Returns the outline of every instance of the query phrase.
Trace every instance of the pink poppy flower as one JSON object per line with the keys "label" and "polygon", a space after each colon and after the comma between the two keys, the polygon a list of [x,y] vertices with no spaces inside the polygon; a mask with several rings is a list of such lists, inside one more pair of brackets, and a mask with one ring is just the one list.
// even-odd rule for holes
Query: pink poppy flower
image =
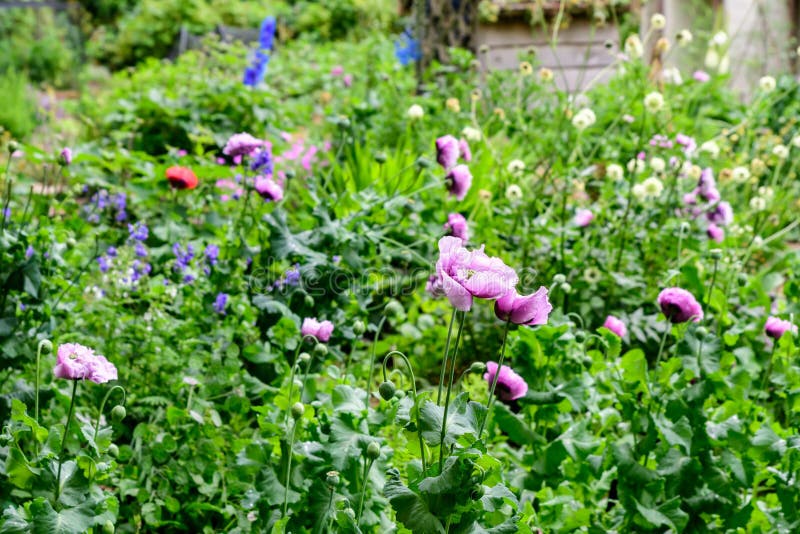
{"label": "pink poppy flower", "polygon": [[791,331],[794,335],[797,331],[797,327],[789,321],[783,320],[773,316],[770,316],[767,320],[765,326],[765,333],[770,337],[776,340],[780,339],[787,331]]}
{"label": "pink poppy flower", "polygon": [[[496,397],[504,401],[513,401],[525,396],[528,390],[528,386],[524,379],[507,366],[503,365],[499,370],[495,392]],[[492,361],[486,362],[487,372],[483,375],[490,388],[498,372],[498,364]]]}
{"label": "pink poppy flower", "polygon": [[450,170],[446,177],[446,181],[449,193],[460,201],[464,199],[471,186],[472,180],[472,176],[469,169],[466,165],[461,164],[454,167]]}
{"label": "pink poppy flower", "polygon": [[451,135],[446,135],[436,139],[437,161],[445,170],[449,170],[457,164],[460,152],[459,142]]}
{"label": "pink poppy flower", "polygon": [[459,139],[459,149],[460,157],[466,162],[470,162],[472,158],[471,151],[467,142],[465,139]]}
{"label": "pink poppy flower", "polygon": [[68,343],[59,346],[57,352],[57,363],[54,369],[54,375],[58,378],[73,380],[89,380],[99,384],[118,379],[117,368],[103,356],[94,354],[93,350],[80,344]]}
{"label": "pink poppy flower", "polygon": [[594,214],[590,210],[586,209],[581,209],[576,212],[575,219],[575,224],[581,227],[586,227],[591,223],[594,218]]}
{"label": "pink poppy flower", "polygon": [[283,197],[284,193],[282,187],[273,180],[271,176],[256,176],[254,180],[254,187],[261,197],[268,201],[279,202]]}
{"label": "pink poppy flower", "polygon": [[468,224],[464,216],[459,213],[450,213],[448,216],[448,221],[444,225],[445,230],[448,230],[452,236],[459,238],[464,242],[468,241],[469,237],[469,233]]}
{"label": "pink poppy flower", "polygon": [[231,136],[224,147],[223,152],[225,155],[233,157],[250,155],[252,153],[257,149],[264,146],[264,141],[258,139],[247,133],[239,133]]}
{"label": "pink poppy flower", "polygon": [[674,287],[675,288],[667,288],[661,291],[657,300],[662,311],[669,321],[675,324],[682,323],[689,321],[698,322],[703,318],[703,311],[701,306],[690,292],[683,289]]}
{"label": "pink poppy flower", "polygon": [[321,342],[328,342],[334,329],[333,323],[327,320],[320,322],[315,318],[304,318],[301,328],[301,334],[304,336],[312,336]]}
{"label": "pink poppy flower", "polygon": [[553,308],[548,298],[548,289],[544,287],[540,287],[534,294],[520,296],[515,289],[511,291],[496,301],[494,308],[496,316],[503,321],[509,320],[515,324],[532,326],[546,324],[549,314]]}
{"label": "pink poppy flower", "polygon": [[625,337],[627,333],[627,328],[624,322],[615,316],[609,315],[604,322],[603,326],[614,333],[621,338]]}
{"label": "pink poppy flower", "polygon": [[709,238],[718,243],[720,243],[724,241],[725,234],[723,229],[714,223],[709,223],[707,230],[707,234]]}

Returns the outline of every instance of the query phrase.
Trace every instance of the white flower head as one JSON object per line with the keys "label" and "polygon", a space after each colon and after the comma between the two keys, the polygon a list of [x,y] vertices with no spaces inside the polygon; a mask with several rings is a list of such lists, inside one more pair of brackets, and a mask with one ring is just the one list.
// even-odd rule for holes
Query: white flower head
{"label": "white flower head", "polygon": [[643,184],[636,184],[632,187],[631,191],[633,195],[637,200],[641,201],[645,199],[647,195],[647,193]]}
{"label": "white flower head", "polygon": [[627,164],[627,168],[629,172],[638,174],[643,172],[645,168],[645,163],[643,160],[636,158],[630,160]]}
{"label": "white flower head", "polygon": [[643,45],[641,40],[637,34],[631,34],[625,41],[624,49],[626,54],[632,59],[637,59],[641,58],[644,52]]}
{"label": "white flower head", "polygon": [[574,115],[572,122],[573,126],[580,131],[584,130],[592,125],[596,122],[596,115],[591,109],[587,108],[583,108]]}
{"label": "white flower head", "polygon": [[737,183],[744,183],[750,178],[751,174],[748,168],[741,166],[733,168],[731,176],[733,181]]}
{"label": "white flower head", "polygon": [[650,166],[655,172],[660,173],[664,171],[666,167],[666,163],[665,160],[659,157],[654,157],[650,159]]}
{"label": "white flower head", "polygon": [[407,113],[407,117],[412,120],[416,120],[421,119],[424,115],[424,109],[418,104],[413,104],[408,108]]}
{"label": "white flower head", "polygon": [[713,158],[717,158],[720,152],[720,149],[716,142],[712,140],[704,142],[699,148],[700,152],[704,152],[709,154]]}
{"label": "white flower head", "polygon": [[508,172],[515,175],[521,173],[525,168],[525,164],[522,160],[514,159],[508,163],[507,168]]}
{"label": "white flower head", "polygon": [[653,29],[658,30],[664,29],[666,25],[666,17],[660,13],[656,13],[651,16],[650,22]]}
{"label": "white flower head", "polygon": [[520,187],[516,184],[512,184],[507,187],[505,195],[508,200],[512,202],[518,201],[522,199],[522,191]]}
{"label": "white flower head", "polygon": [[750,206],[754,211],[759,212],[766,210],[767,206],[767,202],[765,198],[756,196],[750,200]]}
{"label": "white flower head", "polygon": [[720,47],[725,46],[728,42],[728,35],[723,31],[719,31],[713,36],[711,40],[711,44]]}
{"label": "white flower head", "polygon": [[765,76],[759,79],[759,86],[762,91],[766,93],[769,93],[775,90],[776,86],[776,79],[771,76]]}
{"label": "white flower head", "polygon": [[481,131],[475,128],[467,126],[462,129],[462,133],[467,140],[473,142],[479,141],[482,138]]}
{"label": "white flower head", "polygon": [[663,191],[664,187],[663,182],[655,176],[652,176],[643,181],[642,184],[643,188],[644,186],[645,196],[649,198],[656,198],[660,196]]}
{"label": "white flower head", "polygon": [[796,135],[792,138],[791,142],[794,147],[800,148],[800,135]]}
{"label": "white flower head", "polygon": [[774,189],[768,186],[763,186],[758,188],[758,194],[766,199],[772,199],[774,196]]}
{"label": "white flower head", "polygon": [[786,159],[789,154],[789,150],[786,146],[782,144],[777,144],[772,150],[773,155],[774,155],[780,159]]}
{"label": "white flower head", "polygon": [[718,52],[713,48],[709,48],[706,53],[704,62],[706,67],[711,70],[719,68],[720,63],[720,56]]}
{"label": "white flower head", "polygon": [[664,99],[663,95],[659,92],[652,92],[645,96],[644,101],[645,108],[651,113],[656,113],[663,109],[664,105]]}
{"label": "white flower head", "polygon": [[723,74],[728,73],[730,66],[730,56],[726,53],[720,60],[718,69],[718,73]]}
{"label": "white flower head", "polygon": [[618,181],[623,179],[624,175],[624,170],[622,166],[613,162],[606,167],[606,176],[610,179],[614,181]]}
{"label": "white flower head", "polygon": [[680,71],[677,67],[670,67],[664,69],[662,73],[663,78],[666,83],[674,85],[682,85],[683,81]]}
{"label": "white flower head", "polygon": [[683,29],[676,35],[676,39],[680,47],[684,47],[688,46],[692,42],[693,38],[692,33],[687,29]]}

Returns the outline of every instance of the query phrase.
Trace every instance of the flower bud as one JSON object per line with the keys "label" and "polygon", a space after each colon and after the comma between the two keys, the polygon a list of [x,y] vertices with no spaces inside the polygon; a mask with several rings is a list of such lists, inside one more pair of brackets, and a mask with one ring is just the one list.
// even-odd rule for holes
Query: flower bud
{"label": "flower bud", "polygon": [[7,147],[9,153],[13,153],[17,151],[18,150],[20,145],[16,141],[12,140],[8,142]]}
{"label": "flower bud", "polygon": [[708,336],[709,332],[707,328],[701,326],[696,329],[696,334],[699,339],[704,339]]}
{"label": "flower bud", "polygon": [[313,351],[315,355],[319,357],[323,357],[327,355],[328,351],[327,347],[325,344],[321,343],[317,343],[314,348]]}
{"label": "flower bud", "polygon": [[107,451],[109,455],[113,458],[117,458],[119,454],[119,449],[117,445],[112,443],[113,444],[110,444]]}
{"label": "flower bud", "polygon": [[326,484],[332,489],[340,484],[340,475],[338,471],[329,471],[326,475]]}
{"label": "flower bud", "polygon": [[433,164],[429,159],[423,157],[419,157],[416,161],[416,164],[419,168],[424,169],[430,168],[434,165]]}
{"label": "flower bud", "polygon": [[296,175],[295,171],[291,169],[287,169],[286,171],[285,169],[285,175],[287,179],[293,179]]}
{"label": "flower bud", "polygon": [[566,276],[560,273],[554,276],[553,281],[554,284],[564,284],[566,281]]}
{"label": "flower bud", "polygon": [[403,390],[396,390],[394,394],[394,398],[398,399],[398,400],[403,398],[406,396],[406,392]]}
{"label": "flower bud", "polygon": [[102,528],[103,534],[114,534],[115,530],[115,526],[113,522],[110,520],[106,520]]}
{"label": "flower bud", "polygon": [[380,447],[378,443],[372,440],[367,447],[366,452],[367,458],[371,460],[375,460],[379,457],[381,452]]}
{"label": "flower bud", "polygon": [[568,294],[571,292],[572,288],[572,286],[568,283],[564,282],[566,283],[561,284],[560,287],[563,292]]}
{"label": "flower bud", "polygon": [[404,314],[404,310],[401,304],[397,300],[391,299],[387,304],[385,308],[385,314],[389,317],[400,317]]}
{"label": "flower bud", "polygon": [[393,383],[389,381],[384,381],[386,382],[381,383],[379,387],[379,394],[384,400],[388,401],[394,396],[395,392],[395,387]]}
{"label": "flower bud", "polygon": [[314,298],[310,295],[306,295],[304,298],[304,302],[307,307],[313,307],[315,303]]}
{"label": "flower bud", "polygon": [[586,333],[583,331],[577,331],[574,335],[575,338],[578,343],[583,343],[586,339]]}
{"label": "flower bud", "polygon": [[384,164],[387,160],[387,156],[386,154],[382,152],[377,152],[373,157],[376,162],[380,164]]}
{"label": "flower bud", "polygon": [[299,354],[298,358],[298,362],[302,363],[306,363],[310,361],[311,357],[307,352],[303,352]]}
{"label": "flower bud", "polygon": [[115,405],[111,412],[112,420],[117,423],[120,423],[126,416],[126,410],[124,406],[120,405]]}
{"label": "flower bud", "polygon": [[47,339],[45,339],[39,342],[39,350],[42,355],[48,355],[52,353],[53,349],[53,345],[51,341]]}
{"label": "flower bud", "polygon": [[469,373],[482,374],[486,372],[486,364],[483,362],[473,362],[470,367],[469,369]]}
{"label": "flower bud", "polygon": [[477,484],[471,489],[470,496],[473,500],[479,500],[484,495],[485,491],[483,485]]}
{"label": "flower bud", "polygon": [[741,272],[738,276],[738,284],[740,287],[744,287],[748,284],[749,280],[747,275]]}
{"label": "flower bud", "polygon": [[717,248],[710,250],[709,254],[712,259],[717,260],[721,259],[722,257],[722,250]]}
{"label": "flower bud", "polygon": [[359,336],[365,333],[366,329],[364,322],[360,320],[355,320],[352,328],[355,335]]}
{"label": "flower bud", "polygon": [[352,521],[355,521],[356,516],[354,510],[350,507],[343,509],[343,513]]}
{"label": "flower bud", "polygon": [[294,420],[298,420],[304,415],[305,408],[302,402],[297,402],[292,405],[291,409],[291,413]]}

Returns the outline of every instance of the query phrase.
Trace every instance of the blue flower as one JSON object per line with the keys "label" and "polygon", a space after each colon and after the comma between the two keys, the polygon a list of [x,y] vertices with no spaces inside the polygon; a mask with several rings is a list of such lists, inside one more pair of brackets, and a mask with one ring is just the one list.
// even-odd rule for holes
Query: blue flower
{"label": "blue flower", "polygon": [[147,256],[148,252],[146,248],[141,242],[137,242],[135,246],[135,255],[138,257],[142,258]]}
{"label": "blue flower", "polygon": [[270,56],[261,50],[255,52],[252,63],[245,69],[243,80],[243,85],[254,87],[263,81],[265,77]]}
{"label": "blue flower", "polygon": [[111,266],[111,262],[109,258],[105,256],[101,256],[97,258],[98,265],[99,263],[99,268],[102,273],[106,273],[110,268]]}
{"label": "blue flower", "polygon": [[264,174],[271,175],[273,172],[273,161],[270,147],[266,146],[258,151],[252,156],[250,167],[252,171],[260,172]]}
{"label": "blue flower", "polygon": [[140,221],[135,224],[129,224],[128,226],[130,238],[136,241],[144,241],[148,238],[149,232],[148,228],[144,222]]}
{"label": "blue flower", "polygon": [[276,19],[272,16],[268,16],[262,21],[259,36],[259,44],[261,49],[265,51],[270,51],[273,46],[276,29]]}
{"label": "blue flower", "polygon": [[31,245],[29,245],[26,250],[25,255],[26,259],[28,259],[34,255],[35,251],[34,247]]}
{"label": "blue flower", "polygon": [[209,264],[213,266],[217,263],[220,250],[218,246],[214,244],[209,244],[205,249],[204,253]]}
{"label": "blue flower", "polygon": [[225,308],[227,304],[228,297],[229,296],[225,293],[220,292],[216,297],[213,307],[216,313],[224,315],[225,313]]}
{"label": "blue flower", "polygon": [[410,28],[406,28],[398,40],[394,42],[395,50],[395,55],[399,62],[404,66],[410,63],[418,61],[422,56],[420,47],[418,42],[414,39]]}

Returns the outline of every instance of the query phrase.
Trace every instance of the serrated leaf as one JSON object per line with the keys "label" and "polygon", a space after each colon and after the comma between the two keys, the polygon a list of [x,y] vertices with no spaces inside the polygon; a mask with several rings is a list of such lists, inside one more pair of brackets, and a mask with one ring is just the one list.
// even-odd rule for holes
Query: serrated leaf
{"label": "serrated leaf", "polygon": [[395,511],[397,520],[412,532],[430,534],[445,534],[444,527],[437,517],[428,509],[427,505],[420,496],[404,485],[400,480],[400,473],[395,469],[390,469],[387,473],[387,481],[384,488],[384,494]]}

